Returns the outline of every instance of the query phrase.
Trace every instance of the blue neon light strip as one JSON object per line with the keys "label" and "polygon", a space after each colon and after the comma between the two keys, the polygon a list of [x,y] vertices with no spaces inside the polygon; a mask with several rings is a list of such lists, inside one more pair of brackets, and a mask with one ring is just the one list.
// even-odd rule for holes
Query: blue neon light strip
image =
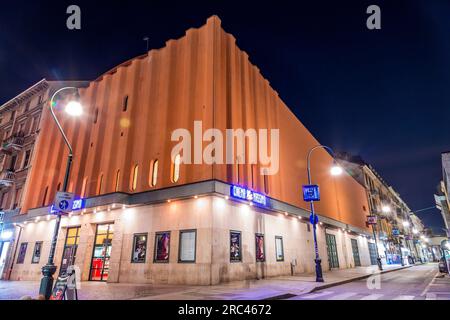
{"label": "blue neon light strip", "polygon": [[267,204],[267,197],[264,195],[245,188],[238,186],[231,186],[231,192],[230,192],[232,197],[244,200],[250,201],[257,204],[264,206],[268,205]]}

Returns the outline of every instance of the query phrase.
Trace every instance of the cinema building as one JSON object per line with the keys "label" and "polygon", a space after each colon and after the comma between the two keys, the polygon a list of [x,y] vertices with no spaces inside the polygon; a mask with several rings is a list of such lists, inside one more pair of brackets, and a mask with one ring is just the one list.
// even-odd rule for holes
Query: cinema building
{"label": "cinema building", "polygon": [[[201,28],[188,30],[183,38],[168,41],[165,47],[130,60],[105,73],[80,91],[85,115],[72,119],[60,110],[56,113],[74,149],[73,166],[70,175],[69,188],[78,198],[71,214],[63,218],[57,244],[55,263],[61,271],[74,263],[81,271],[82,281],[189,284],[209,285],[229,281],[314,272],[314,249],[312,229],[309,222],[309,204],[302,200],[302,185],[307,184],[307,152],[319,143],[288,108],[256,67],[250,63],[248,55],[237,47],[234,37],[223,30],[219,18],[212,16]],[[321,200],[314,205],[319,216],[318,239],[323,269],[346,268],[376,264],[376,252],[370,231],[365,224],[368,207],[365,189],[347,173],[334,177],[328,173],[334,159],[325,151],[317,148],[312,157],[311,168],[313,182],[320,186]],[[67,150],[47,107],[42,114],[41,130],[46,136],[36,146],[29,181],[32,188],[25,196],[22,213],[11,218],[8,222],[21,231],[15,242],[16,249],[11,261],[10,280],[38,280],[48,257],[55,219],[51,208],[54,196],[63,181]],[[172,150],[178,142],[171,141],[172,132],[181,128],[192,132],[200,120],[203,132],[213,128],[225,133],[226,129],[279,129],[279,170],[274,175],[260,175],[268,169],[259,163],[243,164],[238,161],[230,164],[206,163],[186,164],[181,161],[180,154],[172,156]],[[248,157],[237,150],[233,157],[240,159]],[[211,141],[205,141],[199,145],[205,151]]]}

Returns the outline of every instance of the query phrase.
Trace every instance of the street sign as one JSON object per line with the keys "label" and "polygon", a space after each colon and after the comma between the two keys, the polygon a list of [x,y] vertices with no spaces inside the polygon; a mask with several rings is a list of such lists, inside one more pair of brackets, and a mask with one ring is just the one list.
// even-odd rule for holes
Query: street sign
{"label": "street sign", "polygon": [[55,199],[54,206],[56,210],[61,212],[68,213],[72,211],[73,205],[74,195],[73,193],[65,192],[57,192]]}
{"label": "street sign", "polygon": [[318,224],[319,220],[318,221],[318,216],[316,215],[310,214],[310,223],[314,225],[314,224]]}
{"label": "street sign", "polygon": [[395,228],[393,229],[392,230],[392,235],[395,236],[399,236],[400,232],[399,233],[399,229]]}
{"label": "street sign", "polygon": [[368,217],[367,215],[367,224],[370,225],[376,225],[377,223],[377,216],[373,215],[369,215]]}
{"label": "street sign", "polygon": [[316,201],[320,201],[320,195],[319,186],[317,185],[304,185],[303,188],[303,198],[305,202]]}

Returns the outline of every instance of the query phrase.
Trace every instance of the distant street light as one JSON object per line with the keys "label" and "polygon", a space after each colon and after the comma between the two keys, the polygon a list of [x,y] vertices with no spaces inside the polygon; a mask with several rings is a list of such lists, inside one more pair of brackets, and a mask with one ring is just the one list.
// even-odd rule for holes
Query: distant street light
{"label": "distant street light", "polygon": [[[66,113],[72,116],[81,116],[83,108],[78,100],[78,88],[74,87],[63,87],[58,90],[51,96],[49,108],[52,116],[69,150],[68,159],[64,178],[62,191],[65,192],[67,191],[68,182],[73,155],[73,150],[55,114],[53,109],[56,105],[54,99],[59,93],[65,90],[75,90],[76,94],[76,99],[73,99],[67,102],[65,109]],[[41,280],[39,293],[47,299],[50,297],[53,285],[53,276],[57,268],[54,264],[54,257],[61,219],[61,213],[57,212],[56,222],[52,239],[48,261],[46,265],[42,269],[43,278]]]}
{"label": "distant street light", "polygon": [[403,221],[403,226],[407,228],[408,227],[410,226],[410,223],[407,221]]}
{"label": "distant street light", "polygon": [[414,227],[412,231],[413,233],[414,234],[418,234],[418,230],[415,228]]}
{"label": "distant street light", "polygon": [[[316,267],[315,265],[316,275],[316,282],[324,282],[323,276],[322,272],[321,261],[319,254],[317,239],[316,230],[317,220],[316,215],[314,211],[314,201],[310,201],[310,205],[312,218],[313,230],[314,243],[315,253],[315,261]],[[330,152],[330,153],[334,159],[334,152],[330,147],[322,145],[317,145],[309,150],[307,157],[307,164],[308,184],[311,185],[312,183],[310,165],[310,158],[313,151],[319,148],[323,148]],[[342,174],[342,168],[337,165],[336,160],[334,160],[334,163],[330,171],[331,175],[336,176]]]}
{"label": "distant street light", "polygon": [[391,210],[390,206],[387,205],[383,205],[382,208],[382,212],[385,213],[390,213],[391,211]]}

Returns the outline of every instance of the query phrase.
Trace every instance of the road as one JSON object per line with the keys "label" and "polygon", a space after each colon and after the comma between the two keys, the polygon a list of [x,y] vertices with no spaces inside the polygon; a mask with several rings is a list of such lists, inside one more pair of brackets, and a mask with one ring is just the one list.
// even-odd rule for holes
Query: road
{"label": "road", "polygon": [[377,275],[370,278],[349,283],[290,298],[289,300],[450,300],[450,278],[447,276],[441,278],[435,263],[420,265],[398,271]]}

